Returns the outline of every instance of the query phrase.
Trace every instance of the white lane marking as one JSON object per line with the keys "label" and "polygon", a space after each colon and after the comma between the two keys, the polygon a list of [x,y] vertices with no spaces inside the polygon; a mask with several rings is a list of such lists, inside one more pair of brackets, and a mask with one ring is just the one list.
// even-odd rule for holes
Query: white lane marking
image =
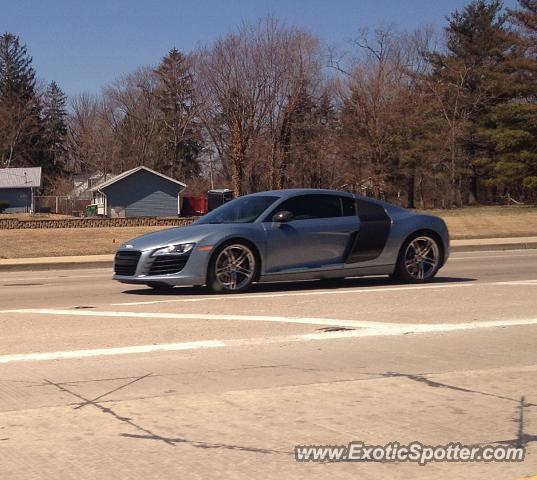
{"label": "white lane marking", "polygon": [[170,344],[158,344],[141,346],[80,350],[39,353],[21,354],[6,355],[0,356],[0,364],[24,361],[40,361],[66,359],[83,358],[99,356],[119,355],[132,354],[148,353],[160,351],[174,351],[221,347],[225,346],[224,342],[213,340],[208,341],[199,341]]}
{"label": "white lane marking", "polygon": [[345,327],[364,328],[368,327],[385,328],[389,328],[392,324],[388,323],[324,318],[269,316],[255,315],[237,315],[215,314],[179,313],[169,313],[114,311],[75,310],[59,309],[15,309],[0,311],[0,313],[57,315],[78,316],[105,317],[140,318],[175,319],[214,320],[249,321],[288,323]]}
{"label": "white lane marking", "polygon": [[528,280],[523,280],[505,281],[497,282],[498,285],[509,285],[532,284],[537,284],[537,279],[526,279]]}
{"label": "white lane marking", "polygon": [[269,294],[224,295],[218,296],[208,296],[184,299],[175,299],[148,301],[133,302],[113,303],[109,306],[126,306],[147,305],[165,303],[173,303],[215,301],[220,301],[226,299],[233,299],[233,300],[283,297],[306,296],[331,295],[338,294],[371,293],[378,292],[411,290],[432,289],[469,287],[473,285],[469,283],[459,284],[422,285],[416,286],[394,287],[382,287],[378,288],[372,287],[364,287],[357,289],[337,289],[331,290],[292,292]]}
{"label": "white lane marking", "polygon": [[456,324],[431,324],[427,325],[413,324],[391,324],[390,328],[374,326],[353,331],[318,333],[261,338],[239,339],[222,341],[216,340],[198,341],[164,344],[142,345],[138,346],[51,352],[6,355],[0,356],[0,364],[28,361],[44,361],[68,359],[148,353],[163,351],[179,351],[203,349],[263,345],[299,342],[320,341],[366,337],[383,336],[397,336],[411,333],[416,334],[450,332],[488,328],[507,327],[529,325],[537,325],[537,318],[526,319],[487,321]]}
{"label": "white lane marking", "polygon": [[519,318],[521,319],[507,320],[502,320],[482,321],[447,324],[403,324],[402,326],[409,331],[409,330],[415,333],[432,333],[447,332],[465,330],[473,330],[487,328],[497,328],[514,326],[537,325],[537,318]]}

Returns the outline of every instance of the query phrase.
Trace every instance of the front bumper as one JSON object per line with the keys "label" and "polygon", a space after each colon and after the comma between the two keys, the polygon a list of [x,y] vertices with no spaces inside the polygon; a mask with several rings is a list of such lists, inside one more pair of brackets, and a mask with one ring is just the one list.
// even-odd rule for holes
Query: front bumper
{"label": "front bumper", "polygon": [[151,257],[151,254],[154,250],[141,251],[132,275],[118,274],[117,270],[122,273],[121,269],[117,268],[117,256],[128,251],[131,256],[134,252],[127,250],[121,250],[117,252],[114,268],[114,274],[113,279],[127,284],[166,285],[172,286],[181,285],[204,285],[206,282],[207,270],[211,252],[194,248],[190,254],[183,268],[178,273],[156,274],[153,272],[158,269],[153,268],[155,260],[162,257]]}

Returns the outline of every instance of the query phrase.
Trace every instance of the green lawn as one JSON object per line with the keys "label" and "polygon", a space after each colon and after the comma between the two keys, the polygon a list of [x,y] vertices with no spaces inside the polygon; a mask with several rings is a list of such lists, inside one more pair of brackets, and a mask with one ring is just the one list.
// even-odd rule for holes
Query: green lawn
{"label": "green lawn", "polygon": [[537,207],[515,206],[503,206],[501,207],[471,207],[449,210],[431,210],[426,212],[441,216],[446,222],[453,239],[486,238],[537,236]]}

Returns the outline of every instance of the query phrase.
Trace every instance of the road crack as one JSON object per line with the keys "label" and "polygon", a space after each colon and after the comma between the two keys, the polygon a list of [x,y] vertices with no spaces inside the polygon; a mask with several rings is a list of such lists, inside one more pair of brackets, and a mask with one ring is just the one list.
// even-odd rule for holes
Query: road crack
{"label": "road crack", "polygon": [[103,397],[151,376],[153,374],[146,374],[131,381],[94,399],[90,399],[66,387],[65,384],[54,382],[48,379],[44,379],[44,384],[52,386],[63,392],[75,397],[82,401],[74,408],[75,410],[86,406],[92,406],[107,415],[118,421],[131,427],[136,430],[139,434],[121,433],[119,435],[126,438],[153,440],[162,442],[169,446],[175,447],[178,444],[187,444],[195,448],[215,449],[218,448],[248,452],[252,453],[271,454],[290,455],[289,452],[270,449],[215,442],[208,442],[190,439],[182,437],[168,437],[158,434],[134,421],[133,419],[118,414],[113,408],[103,406],[99,402]]}
{"label": "road crack", "polygon": [[[517,399],[487,392],[480,391],[454,385],[443,383],[433,380],[432,380],[425,376],[416,374],[407,374],[396,372],[392,372],[391,371],[379,375],[385,378],[390,378],[399,377],[406,378],[413,381],[424,384],[430,387],[437,388],[443,388],[465,393],[469,393],[492,397],[513,402],[517,402],[520,400]],[[537,404],[531,403],[526,403],[525,407],[536,407]]]}

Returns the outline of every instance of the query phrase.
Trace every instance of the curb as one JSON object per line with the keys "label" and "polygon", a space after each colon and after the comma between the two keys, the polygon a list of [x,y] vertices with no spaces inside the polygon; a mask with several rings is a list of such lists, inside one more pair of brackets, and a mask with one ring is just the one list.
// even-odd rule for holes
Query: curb
{"label": "curb", "polygon": [[516,250],[533,249],[537,249],[537,242],[525,242],[523,243],[508,243],[490,244],[480,245],[476,244],[472,245],[466,245],[452,246],[450,249],[451,253],[462,252],[487,251],[497,251]]}
{"label": "curb", "polygon": [[[84,269],[97,268],[113,268],[113,257],[111,254],[111,258],[106,260],[102,259],[94,259],[70,261],[68,260],[57,261],[51,260],[46,262],[40,261],[32,263],[27,259],[21,263],[3,263],[0,259],[0,272],[31,271],[62,270]],[[537,249],[537,241],[535,242],[509,243],[487,244],[482,245],[476,244],[451,246],[450,253],[465,252],[490,251],[524,250],[525,249]]]}
{"label": "curb", "polygon": [[0,264],[0,272],[31,271],[62,270],[84,269],[97,268],[108,268],[112,269],[113,265],[113,260],[87,260],[89,261],[57,262],[42,262],[18,264]]}

